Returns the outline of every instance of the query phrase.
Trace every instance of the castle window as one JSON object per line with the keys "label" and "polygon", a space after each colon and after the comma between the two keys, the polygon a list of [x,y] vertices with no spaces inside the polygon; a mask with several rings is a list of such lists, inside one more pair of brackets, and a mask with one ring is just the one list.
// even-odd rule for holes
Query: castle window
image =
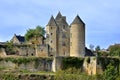
{"label": "castle window", "polygon": [[62,38],[66,38],[66,34],[62,34]]}
{"label": "castle window", "polygon": [[41,52],[43,52],[43,49],[41,49]]}
{"label": "castle window", "polygon": [[51,35],[53,34],[52,32]]}
{"label": "castle window", "polygon": [[52,30],[52,27],[51,28]]}
{"label": "castle window", "polygon": [[49,38],[49,34],[46,34],[46,38]]}
{"label": "castle window", "polygon": [[63,25],[63,29],[65,29],[65,25]]}
{"label": "castle window", "polygon": [[52,47],[51,50],[52,52]]}
{"label": "castle window", "polygon": [[66,46],[65,41],[64,43],[63,41],[62,46]]}
{"label": "castle window", "polygon": [[51,42],[52,44],[52,39]]}

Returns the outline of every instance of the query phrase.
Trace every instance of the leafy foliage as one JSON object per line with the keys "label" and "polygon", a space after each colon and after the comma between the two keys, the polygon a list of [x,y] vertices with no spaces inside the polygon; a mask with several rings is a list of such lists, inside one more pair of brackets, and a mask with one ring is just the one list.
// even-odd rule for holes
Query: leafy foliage
{"label": "leafy foliage", "polygon": [[96,52],[100,51],[100,46],[96,46],[95,50]]}
{"label": "leafy foliage", "polygon": [[119,44],[115,44],[115,45],[109,47],[110,55],[113,56],[120,56],[120,45]]}
{"label": "leafy foliage", "polygon": [[106,67],[108,66],[110,62],[114,67],[115,65],[116,70],[119,71],[119,66],[120,62],[119,59],[115,58],[110,58],[106,57],[108,58],[104,57],[98,57],[98,62],[102,67],[103,71],[108,68]]}
{"label": "leafy foliage", "polygon": [[105,51],[98,51],[97,54],[97,56],[104,56],[104,57],[109,55],[109,53]]}
{"label": "leafy foliage", "polygon": [[19,77],[16,77],[14,73],[1,73],[0,76],[0,80],[21,80],[17,78]]}
{"label": "leafy foliage", "polygon": [[[74,71],[71,71],[67,72],[68,71],[63,71],[61,70],[57,71],[55,76],[55,80],[96,80],[96,77],[95,76],[91,76],[81,73],[80,75],[79,71],[76,70],[78,69],[75,70],[74,73],[68,73],[71,72],[72,72]],[[71,68],[71,70],[72,70],[72,69]],[[79,73],[79,74],[78,75],[78,73]]]}
{"label": "leafy foliage", "polygon": [[81,68],[83,64],[84,59],[83,58],[71,57],[67,57],[63,59],[63,69],[66,69],[74,67],[77,68]]}
{"label": "leafy foliage", "polygon": [[5,50],[8,55],[11,54],[9,55],[14,54],[15,54],[14,44],[13,46],[12,42],[7,42],[6,45]]}
{"label": "leafy foliage", "polygon": [[45,35],[45,31],[43,27],[39,26],[38,25],[35,29],[31,29],[27,30],[27,34],[26,32],[25,37],[26,41],[30,41],[28,40],[35,38],[36,41],[37,39],[37,38]]}
{"label": "leafy foliage", "polygon": [[116,80],[117,76],[118,76],[118,72],[114,69],[117,69],[111,64],[110,63],[107,67],[107,68],[104,72],[103,74],[104,80]]}

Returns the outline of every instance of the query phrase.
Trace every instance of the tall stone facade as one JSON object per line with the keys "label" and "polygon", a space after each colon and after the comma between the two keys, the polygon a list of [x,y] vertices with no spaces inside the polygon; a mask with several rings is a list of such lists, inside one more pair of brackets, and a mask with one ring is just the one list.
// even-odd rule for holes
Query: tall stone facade
{"label": "tall stone facade", "polygon": [[56,56],[69,56],[70,50],[70,44],[69,46],[70,42],[70,29],[68,23],[66,21],[66,17],[61,15],[60,11],[54,20],[54,17],[52,16],[46,27],[47,37],[47,42],[50,46],[51,55]]}
{"label": "tall stone facade", "polygon": [[[26,55],[30,56],[45,57],[52,57],[50,56],[56,57],[60,57],[58,56],[63,57],[71,56],[78,57],[84,57],[85,55],[85,25],[83,21],[82,21],[78,15],[75,18],[71,24],[71,25],[68,24],[66,20],[66,16],[61,16],[63,15],[59,12],[55,18],[52,15],[47,25],[46,26],[46,37],[42,36],[38,38],[36,42],[35,40],[37,39],[35,39],[34,38],[29,41],[25,41],[25,37],[24,36],[20,36],[19,34],[19,36],[15,34],[13,38],[12,37],[11,41],[14,45],[19,46],[17,50],[18,55],[24,56]],[[32,48],[27,46],[33,46]],[[34,44],[38,43],[37,44],[37,45]]]}
{"label": "tall stone facade", "polygon": [[85,25],[83,21],[82,21],[78,15],[77,15],[73,22],[72,23],[70,29],[70,56],[79,57],[84,57],[85,53]]}
{"label": "tall stone facade", "polygon": [[78,15],[76,17],[72,23],[73,24],[69,25],[68,24],[66,20],[66,17],[61,15],[61,13],[59,12],[56,17],[55,20],[53,16],[51,18],[48,23],[46,27],[47,38],[46,39],[46,44],[49,44],[50,48],[51,55],[54,56],[68,56],[83,57],[85,54],[85,25],[83,21],[82,21]]}

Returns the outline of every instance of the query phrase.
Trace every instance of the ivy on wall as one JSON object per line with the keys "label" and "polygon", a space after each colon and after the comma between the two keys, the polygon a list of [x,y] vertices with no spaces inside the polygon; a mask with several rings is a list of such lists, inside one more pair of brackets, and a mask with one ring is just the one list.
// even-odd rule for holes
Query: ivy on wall
{"label": "ivy on wall", "polygon": [[22,64],[26,64],[32,61],[36,62],[35,63],[35,65],[39,63],[38,62],[42,60],[48,62],[53,60],[54,59],[47,57],[49,58],[45,58],[39,57],[40,58],[36,57],[15,57],[17,58],[10,57],[6,57],[4,58],[0,57],[0,61],[6,61],[6,62],[10,61],[14,63],[19,65]]}
{"label": "ivy on wall", "polygon": [[84,59],[84,58],[71,57],[65,57],[62,62],[63,64],[63,68],[64,70],[67,69],[74,67],[78,69],[82,68],[83,63]]}
{"label": "ivy on wall", "polygon": [[110,63],[112,65],[117,69],[115,70],[119,71],[120,59],[116,58],[108,57],[98,57],[98,64],[100,64],[104,72],[105,69],[107,69],[107,67]]}

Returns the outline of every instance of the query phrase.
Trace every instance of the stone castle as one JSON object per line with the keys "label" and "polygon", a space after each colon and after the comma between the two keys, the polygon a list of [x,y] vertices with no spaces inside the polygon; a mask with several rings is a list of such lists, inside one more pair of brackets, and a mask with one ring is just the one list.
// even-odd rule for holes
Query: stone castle
{"label": "stone castle", "polygon": [[[32,48],[35,46],[32,44],[32,41],[28,43],[28,41],[26,44],[24,36],[17,35],[15,34],[11,40],[12,43],[18,46],[20,47],[18,48],[17,49],[17,54],[21,56],[29,56],[46,57],[56,57],[60,56],[65,57],[66,55],[66,57],[70,56],[79,57],[89,56],[93,56],[93,54],[86,48],[85,47],[85,24],[78,15],[75,18],[71,24],[69,25],[66,20],[66,16],[61,16],[63,15],[59,12],[56,17],[55,19],[52,15],[47,25],[46,26],[46,37],[42,36],[38,39],[39,43],[35,48]],[[25,45],[27,46],[22,46]],[[32,47],[29,46],[34,46]]]}
{"label": "stone castle", "polygon": [[[42,36],[38,37],[37,40],[38,40],[37,45],[33,43],[34,39],[34,38],[29,41],[26,41],[24,36],[22,36],[14,34],[13,38],[9,41],[12,42],[12,50],[10,46],[11,44],[10,42],[8,46],[7,44],[9,43],[5,42],[0,42],[0,67],[6,67],[6,68],[11,70],[15,70],[16,68],[24,70],[25,69],[31,71],[51,71],[55,72],[58,70],[63,69],[63,60],[67,58],[77,58],[83,59],[83,63],[80,65],[78,66],[82,66],[81,69],[84,73],[85,72],[90,75],[98,74],[102,74],[104,70],[104,69],[108,64],[109,62],[115,60],[113,61],[117,62],[116,60],[115,58],[109,58],[104,57],[99,58],[93,54],[90,50],[85,47],[85,24],[78,15],[75,18],[71,24],[69,25],[66,20],[66,17],[64,16],[59,12],[55,19],[52,15],[47,25],[46,26],[46,37]],[[18,65],[18,64],[13,61],[18,61],[15,59],[22,59],[28,60],[28,63],[22,63]],[[32,56],[38,59],[37,63],[36,60],[33,60]],[[118,66],[115,67],[118,68],[119,65],[118,62]],[[49,61],[49,58],[52,58],[52,60],[50,59]],[[68,65],[69,63],[67,63],[65,64]],[[10,61],[6,61],[6,59],[8,60]],[[75,61],[73,59],[71,60]],[[71,64],[73,64],[74,63],[70,63]],[[81,63],[76,63],[79,64]]]}
{"label": "stone castle", "polygon": [[[40,70],[44,70],[48,69],[48,71],[54,71],[54,72],[60,69],[61,69],[62,63],[63,58],[66,57],[81,57],[86,59],[85,56],[94,56],[94,55],[90,50],[85,47],[85,24],[78,15],[75,18],[71,24],[69,25],[66,20],[66,17],[64,16],[59,12],[55,19],[52,15],[47,25],[46,26],[46,37],[42,36],[38,38],[38,43],[40,44],[34,45],[32,41],[33,39],[28,42],[25,41],[25,37],[23,36],[18,35],[14,34],[13,38],[10,41],[14,44],[14,48],[15,54],[13,55],[20,56],[34,56],[39,58],[40,57],[46,57],[44,58],[50,57],[54,58],[52,62],[41,61],[38,65],[42,65],[42,68],[37,69]],[[96,57],[95,59],[91,57],[91,60],[89,64],[85,62],[87,61],[85,59],[84,62],[83,67],[88,74],[95,74],[97,73],[96,69],[99,68],[95,65],[97,65],[97,61]],[[5,48],[6,43],[0,43],[0,57],[5,57],[9,55],[10,53],[6,51],[6,46]],[[29,68],[23,67],[26,69],[35,69],[30,67]],[[7,65],[8,67],[8,63],[4,63],[5,67]],[[2,62],[1,64],[3,64]],[[101,70],[101,67],[100,68]]]}

